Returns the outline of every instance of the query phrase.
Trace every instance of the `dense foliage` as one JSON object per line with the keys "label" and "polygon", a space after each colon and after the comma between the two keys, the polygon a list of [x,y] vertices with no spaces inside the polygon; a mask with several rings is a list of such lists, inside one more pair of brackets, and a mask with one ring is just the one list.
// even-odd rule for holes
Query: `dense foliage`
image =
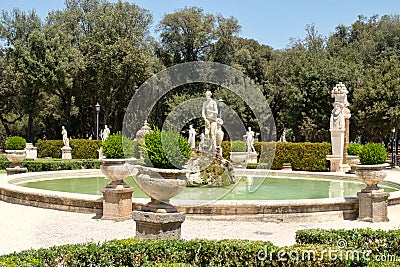
{"label": "dense foliage", "polygon": [[[98,159],[98,151],[101,146],[101,141],[96,140],[78,139],[70,140],[70,146],[72,149],[72,159]],[[37,149],[39,158],[44,158],[48,157],[53,158],[61,158],[61,148],[63,145],[63,140],[38,140],[36,144]]]}
{"label": "dense foliage", "polygon": [[13,136],[6,139],[5,146],[6,150],[24,150],[26,146],[26,142],[25,138],[18,136]]}
{"label": "dense foliage", "polygon": [[128,138],[124,136],[123,136],[121,132],[116,132],[118,133],[111,134],[102,144],[102,151],[103,155],[107,158],[113,159],[124,158],[128,158],[134,156],[135,153],[134,142]]}
{"label": "dense foliage", "polygon": [[[64,9],[49,12],[46,18],[40,18],[35,11],[23,12],[17,9],[3,12],[0,17],[0,128],[8,136],[15,135],[24,136],[31,142],[41,139],[59,139],[61,125],[65,125],[72,139],[95,137],[96,113],[94,106],[98,101],[101,106],[100,126],[109,125],[113,132],[121,130],[124,112],[133,94],[145,80],[166,67],[181,63],[199,60],[215,61],[234,67],[251,78],[267,99],[276,123],[278,137],[286,130],[286,140],[293,142],[329,142],[329,119],[332,108],[331,90],[340,80],[348,87],[351,113],[351,141],[374,142],[388,141],[392,127],[399,128],[400,104],[400,41],[400,15],[389,15],[366,17],[360,16],[350,25],[338,25],[329,36],[321,36],[314,25],[305,25],[306,35],[303,40],[292,40],[284,50],[275,50],[254,40],[238,37],[241,28],[237,19],[208,13],[197,7],[187,7],[166,15],[155,25],[159,39],[159,43],[150,35],[152,16],[148,11],[134,4],[121,1],[111,3],[104,0],[66,0]],[[205,90],[212,90],[216,99],[223,98],[226,104],[238,114],[246,126],[251,126],[255,131],[259,131],[256,120],[251,110],[240,98],[227,89],[216,85],[195,83],[180,86],[161,98],[148,118],[151,124],[160,128],[171,110],[190,98],[204,96]],[[196,119],[191,122],[199,133],[204,126],[202,120]],[[229,121],[230,112],[226,112],[224,120]]]}
{"label": "dense foliage", "polygon": [[[331,144],[327,143],[311,143],[307,142],[303,143],[277,142],[255,142],[254,145],[255,149],[258,154],[258,162],[260,166],[258,168],[282,169],[283,163],[291,163],[293,170],[316,171],[328,171],[328,163],[326,159],[327,155],[331,154]],[[229,160],[230,146],[228,141],[224,141],[222,145],[223,147],[223,157]],[[255,168],[254,164],[249,164],[247,168]]]}
{"label": "dense foliage", "polygon": [[372,165],[385,163],[387,161],[388,157],[387,151],[385,147],[380,144],[376,143],[369,143],[365,145],[364,145],[359,152],[358,156],[360,160],[360,164],[367,165]]}
{"label": "dense foliage", "polygon": [[350,143],[347,148],[347,151],[348,155],[358,155],[360,152],[363,146],[362,144],[356,143]]}
{"label": "dense foliage", "polygon": [[247,150],[247,146],[245,142],[243,141],[232,141],[231,144],[231,152],[246,152]]}
{"label": "dense foliage", "polygon": [[[96,169],[100,168],[100,164],[99,160],[95,159],[74,159],[70,160],[54,159],[39,159],[33,160],[25,159],[19,166],[24,167],[30,172],[52,171],[65,170],[71,170],[92,169]],[[9,162],[4,158],[0,158],[0,169],[5,169],[9,166]]]}
{"label": "dense foliage", "polygon": [[171,169],[181,169],[187,162],[190,156],[190,146],[187,140],[177,133],[170,131],[161,131],[157,129],[153,132],[145,135],[145,141],[141,148],[143,152],[145,160],[146,165],[158,168]]}
{"label": "dense foliage", "polygon": [[[221,241],[199,239],[195,240],[151,240],[129,239],[108,241],[101,244],[90,243],[58,246],[44,249],[24,251],[7,255],[0,256],[0,265],[8,267],[31,266],[123,266],[261,266],[310,266],[317,267],[328,266],[332,267],[351,266],[395,266],[399,254],[398,243],[399,230],[388,231],[376,230],[332,230],[311,229],[297,231],[297,241],[301,244],[285,247],[278,247],[269,242],[241,240],[219,240]],[[386,256],[386,263],[382,262],[380,256]],[[343,242],[347,242],[343,247]]]}

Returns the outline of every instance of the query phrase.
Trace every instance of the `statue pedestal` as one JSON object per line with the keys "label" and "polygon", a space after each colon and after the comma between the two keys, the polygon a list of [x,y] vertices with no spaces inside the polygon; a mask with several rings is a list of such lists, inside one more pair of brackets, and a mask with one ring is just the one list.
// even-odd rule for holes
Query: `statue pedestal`
{"label": "statue pedestal", "polygon": [[72,159],[72,149],[71,147],[67,147],[63,146],[65,147],[61,148],[62,152],[62,159]]}
{"label": "statue pedestal", "polygon": [[32,146],[34,145],[31,143],[26,143],[26,149],[25,147],[26,154],[26,158],[29,159],[37,159],[37,148]]}
{"label": "statue pedestal", "polygon": [[6,168],[7,174],[8,175],[12,175],[16,174],[25,173],[27,172],[27,168],[23,167],[12,167],[10,168]]}
{"label": "statue pedestal", "polygon": [[126,220],[131,219],[132,213],[132,194],[134,190],[133,188],[124,188],[126,187],[118,188],[105,188],[100,191],[103,193],[103,212],[102,219],[105,220],[122,221]]}
{"label": "statue pedestal", "polygon": [[384,190],[363,190],[357,193],[359,200],[359,215],[358,220],[370,222],[385,222],[389,221],[387,214],[387,207],[388,203],[387,200],[390,194],[382,191]]}
{"label": "statue pedestal", "polygon": [[246,157],[246,163],[255,163],[256,165],[257,161],[257,157],[259,155],[255,152],[247,152]]}
{"label": "statue pedestal", "polygon": [[161,213],[141,211],[133,211],[132,215],[133,219],[136,223],[136,238],[147,239],[180,239],[181,235],[181,225],[185,219],[185,215],[182,213]]}
{"label": "statue pedestal", "polygon": [[342,156],[338,155],[327,155],[326,159],[329,161],[330,161],[330,171],[333,172],[342,172],[342,167],[341,169],[342,163]]}

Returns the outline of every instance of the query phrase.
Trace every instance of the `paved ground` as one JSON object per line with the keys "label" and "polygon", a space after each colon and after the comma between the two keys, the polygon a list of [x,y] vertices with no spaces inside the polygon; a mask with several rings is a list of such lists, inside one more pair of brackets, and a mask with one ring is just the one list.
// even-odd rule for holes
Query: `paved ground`
{"label": "paved ground", "polygon": [[[32,248],[38,248],[71,243],[80,243],[89,241],[100,242],[113,239],[120,239],[134,237],[135,227],[133,219],[123,222],[101,221],[92,214],[84,214],[37,208],[7,203],[0,201],[0,255]],[[399,229],[400,223],[400,205],[389,207],[389,222],[383,223],[370,223],[355,221],[338,221],[319,223],[271,223],[261,222],[197,220],[193,217],[188,216],[182,226],[182,239],[202,238],[213,239],[223,239],[227,238],[234,239],[267,240],[279,246],[295,244],[295,232],[300,229],[311,228],[322,228],[326,229],[341,228],[351,229],[356,228],[391,229]],[[388,180],[400,181],[400,172],[394,171],[389,171]]]}

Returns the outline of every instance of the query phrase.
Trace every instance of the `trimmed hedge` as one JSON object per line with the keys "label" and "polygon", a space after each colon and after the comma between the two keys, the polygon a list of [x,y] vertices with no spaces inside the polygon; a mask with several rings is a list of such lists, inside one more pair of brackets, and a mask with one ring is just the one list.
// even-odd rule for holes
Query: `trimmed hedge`
{"label": "trimmed hedge", "polygon": [[366,229],[360,229],[346,230],[342,229],[334,230],[312,229],[300,230],[296,232],[296,242],[300,244],[312,244],[335,245],[339,242],[344,242],[346,247],[364,250],[371,250],[372,254],[378,255],[383,253],[400,256],[400,230],[373,230],[368,228]]}
{"label": "trimmed hedge", "polygon": [[[364,259],[349,259],[338,257],[333,260],[327,252],[333,247],[320,245],[298,245],[279,248],[268,242],[240,240],[223,240],[219,241],[205,240],[152,240],[126,239],[109,241],[102,244],[87,243],[83,244],[58,246],[47,249],[31,250],[0,256],[0,266],[105,266],[317,266],[365,266],[369,263]],[[315,255],[308,258],[311,251],[315,251]],[[344,256],[347,250],[343,250]]]}
{"label": "trimmed hedge", "polygon": [[[100,149],[102,142],[101,140],[74,139],[70,140],[70,145],[72,149],[72,159],[98,159],[98,150]],[[41,158],[49,157],[54,158],[61,158],[62,154],[61,149],[63,146],[63,140],[38,140],[36,144],[38,151],[38,157]]]}
{"label": "trimmed hedge", "polygon": [[[53,171],[62,170],[68,170],[91,169],[96,169],[100,168],[100,164],[99,160],[95,159],[74,159],[70,160],[54,159],[40,159],[34,160],[26,159],[21,163],[21,167],[26,167],[29,172]],[[4,169],[10,166],[10,162],[6,159],[0,158],[0,169]]]}
{"label": "trimmed hedge", "polygon": [[[283,163],[292,163],[292,170],[317,171],[327,171],[329,166],[325,156],[331,154],[331,143],[300,143],[278,142],[255,142],[254,147],[259,156],[258,161],[260,164],[265,165],[271,164],[271,160],[273,160],[271,169],[282,169]],[[223,152],[223,157],[229,160],[229,153],[231,150],[230,142],[225,140],[222,144]],[[263,151],[263,157],[260,159],[261,151]]]}

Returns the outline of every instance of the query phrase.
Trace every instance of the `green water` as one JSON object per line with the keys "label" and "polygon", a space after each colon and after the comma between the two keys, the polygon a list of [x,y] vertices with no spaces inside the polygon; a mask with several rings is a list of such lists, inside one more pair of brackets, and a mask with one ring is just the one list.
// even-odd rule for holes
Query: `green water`
{"label": "green water", "polygon": [[[278,200],[301,199],[332,198],[341,197],[354,197],[365,185],[360,182],[333,180],[332,181],[313,179],[265,177],[267,178],[255,177],[251,183],[245,176],[235,185],[223,188],[193,187],[186,187],[183,192],[173,199],[192,200],[213,200],[217,199],[234,200]],[[103,177],[89,177],[87,178],[69,178],[27,182],[19,185],[25,187],[57,191],[97,195],[101,195],[100,190],[106,186],[111,180]],[[132,197],[139,198],[147,198],[147,196],[140,190],[132,177],[128,177],[125,182],[135,189]],[[387,192],[392,192],[398,189],[386,186],[379,186]]]}

